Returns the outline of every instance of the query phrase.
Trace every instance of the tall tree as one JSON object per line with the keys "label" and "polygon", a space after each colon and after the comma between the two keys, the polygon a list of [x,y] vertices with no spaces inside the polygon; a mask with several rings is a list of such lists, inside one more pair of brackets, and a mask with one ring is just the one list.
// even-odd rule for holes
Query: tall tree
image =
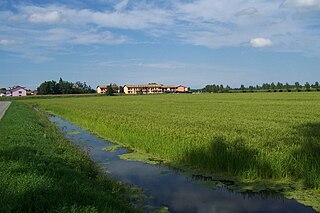
{"label": "tall tree", "polygon": [[110,96],[111,96],[115,93],[114,92],[111,82],[107,87],[107,91],[106,94]]}
{"label": "tall tree", "polygon": [[306,82],[304,87],[305,87],[306,92],[307,91],[310,91],[311,86],[310,85],[308,82]]}
{"label": "tall tree", "polygon": [[281,82],[278,82],[276,86],[277,89],[283,89],[284,86],[283,85]]}
{"label": "tall tree", "polygon": [[286,83],[285,86],[284,86],[287,91],[289,91],[291,86],[290,87],[289,83]]}
{"label": "tall tree", "polygon": [[319,88],[319,82],[317,80],[314,85],[314,87],[318,92]]}
{"label": "tall tree", "polygon": [[270,86],[270,87],[272,90],[276,89],[276,86],[274,82],[272,82]]}
{"label": "tall tree", "polygon": [[93,93],[96,91],[94,90],[84,82],[84,83],[79,82],[74,83],[66,81],[64,81],[61,77],[58,82],[58,83],[54,81],[46,81],[40,84],[40,85],[37,89],[38,93],[41,94],[45,95],[48,94],[70,94],[89,93]]}

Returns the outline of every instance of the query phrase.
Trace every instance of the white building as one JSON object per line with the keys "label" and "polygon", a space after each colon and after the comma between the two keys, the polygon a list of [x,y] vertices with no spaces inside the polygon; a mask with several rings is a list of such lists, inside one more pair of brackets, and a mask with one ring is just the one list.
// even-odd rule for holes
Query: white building
{"label": "white building", "polygon": [[16,96],[27,96],[27,92],[25,88],[20,86],[13,86],[15,87],[10,87],[8,91],[7,89],[6,96],[18,97]]}

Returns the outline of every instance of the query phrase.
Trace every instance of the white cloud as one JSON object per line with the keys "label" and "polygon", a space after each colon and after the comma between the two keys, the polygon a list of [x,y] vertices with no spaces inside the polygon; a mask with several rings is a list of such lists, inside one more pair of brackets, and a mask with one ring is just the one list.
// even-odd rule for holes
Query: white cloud
{"label": "white cloud", "polygon": [[[128,42],[137,43],[146,43],[161,42],[163,37],[171,41],[214,48],[248,46],[248,40],[253,47],[263,47],[272,45],[273,50],[304,52],[319,52],[320,46],[319,38],[320,30],[317,26],[319,22],[308,13],[301,13],[295,8],[318,7],[320,0],[286,0],[281,8],[281,2],[273,1],[237,0],[232,1],[226,0],[215,1],[209,0],[185,1],[176,0],[158,4],[152,1],[116,0],[117,4],[110,0],[100,0],[113,8],[97,10],[84,7],[79,8],[60,4],[56,5],[52,4],[42,6],[17,4],[15,11],[0,11],[0,33],[2,37],[18,41],[25,46],[35,46],[43,49],[56,47],[61,49],[68,48],[73,45],[108,44],[120,44]],[[255,35],[263,35],[264,38],[254,38]],[[114,29],[122,29],[117,31]]]}
{"label": "white cloud", "polygon": [[118,44],[127,42],[128,39],[124,36],[116,36],[111,33],[112,32],[106,31],[100,32],[96,29],[92,29],[85,31],[81,31],[73,29],[61,28],[54,28],[46,31],[44,33],[45,37],[44,35],[42,39],[39,39],[43,41],[58,42],[63,43],[88,45],[91,44]]}
{"label": "white cloud", "polygon": [[239,16],[252,15],[258,13],[258,10],[257,9],[253,7],[251,7],[238,11],[235,15],[235,16]]}
{"label": "white cloud", "polygon": [[95,34],[90,32],[85,32],[75,36],[70,42],[78,44],[121,44],[127,42],[127,38],[124,36],[115,37],[111,32],[104,32]]}
{"label": "white cloud", "polygon": [[284,5],[289,5],[297,7],[313,7],[320,8],[320,0],[286,0],[284,3]]}
{"label": "white cloud", "polygon": [[136,67],[146,69],[161,69],[165,70],[178,69],[182,69],[186,67],[186,64],[181,62],[173,61],[168,61],[152,63],[147,63],[140,61],[142,60],[134,59],[128,59],[130,60],[111,61],[98,62],[99,66],[106,67],[126,67],[124,68],[131,67]]}
{"label": "white cloud", "polygon": [[151,8],[147,9],[138,7],[132,10],[123,11],[128,3],[127,1],[123,1],[115,6],[116,11],[96,11],[89,9],[73,9],[62,6],[57,6],[53,5],[45,7],[31,6],[19,7],[21,17],[28,16],[28,20],[33,23],[56,23],[63,22],[63,24],[81,25],[85,25],[94,24],[99,26],[122,29],[132,29],[136,30],[149,28],[156,25],[167,25],[172,23],[166,10],[155,8]]}
{"label": "white cloud", "polygon": [[270,39],[262,38],[255,38],[250,40],[250,44],[254,47],[260,48],[263,47],[271,46],[272,45],[272,41]]}
{"label": "white cloud", "polygon": [[129,0],[123,0],[117,4],[116,5],[115,7],[116,11],[121,11],[125,9],[128,4]]}
{"label": "white cloud", "polygon": [[28,20],[35,23],[57,23],[61,21],[62,20],[60,12],[56,11],[46,11],[48,12],[40,13],[35,13],[31,14]]}
{"label": "white cloud", "polygon": [[185,67],[186,65],[184,63],[174,62],[162,62],[160,63],[143,63],[137,64],[138,66],[146,68],[159,69],[180,69]]}
{"label": "white cloud", "polygon": [[0,41],[0,45],[6,45],[4,46],[8,45],[11,45],[16,44],[16,41],[7,39],[1,39]]}

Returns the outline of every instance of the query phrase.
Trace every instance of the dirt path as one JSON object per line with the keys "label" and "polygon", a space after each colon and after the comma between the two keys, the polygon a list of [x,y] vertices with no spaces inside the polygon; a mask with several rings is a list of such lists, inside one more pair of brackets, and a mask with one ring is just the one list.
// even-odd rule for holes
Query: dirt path
{"label": "dirt path", "polygon": [[7,101],[0,101],[0,121],[1,119],[4,115],[9,106],[10,106],[11,102]]}

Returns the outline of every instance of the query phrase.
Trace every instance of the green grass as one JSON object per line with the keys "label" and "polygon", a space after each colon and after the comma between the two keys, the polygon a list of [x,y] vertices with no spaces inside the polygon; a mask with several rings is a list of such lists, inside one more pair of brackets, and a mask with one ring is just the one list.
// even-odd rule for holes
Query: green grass
{"label": "green grass", "polygon": [[284,183],[294,182],[298,190],[309,189],[319,195],[320,187],[320,93],[254,93],[252,94],[218,94],[131,96],[79,98],[70,98],[47,100],[30,100],[31,103],[37,103],[40,107],[74,123],[102,137],[168,162],[173,165],[180,167],[187,165],[190,170],[198,170],[207,174],[222,174],[228,177],[233,177],[243,182],[280,181]]}
{"label": "green grass", "polygon": [[87,93],[83,94],[64,94],[46,95],[36,95],[20,96],[16,96],[12,97],[10,96],[0,97],[0,101],[7,101],[22,100],[39,99],[45,99],[62,98],[67,98],[74,97],[72,98],[83,97],[91,97],[106,96],[96,93]]}
{"label": "green grass", "polygon": [[127,187],[118,182],[106,177],[102,175],[97,166],[87,157],[85,153],[64,138],[47,119],[46,117],[36,112],[30,107],[21,103],[13,102],[6,114],[0,122],[0,212],[137,212],[129,203],[128,191]]}

